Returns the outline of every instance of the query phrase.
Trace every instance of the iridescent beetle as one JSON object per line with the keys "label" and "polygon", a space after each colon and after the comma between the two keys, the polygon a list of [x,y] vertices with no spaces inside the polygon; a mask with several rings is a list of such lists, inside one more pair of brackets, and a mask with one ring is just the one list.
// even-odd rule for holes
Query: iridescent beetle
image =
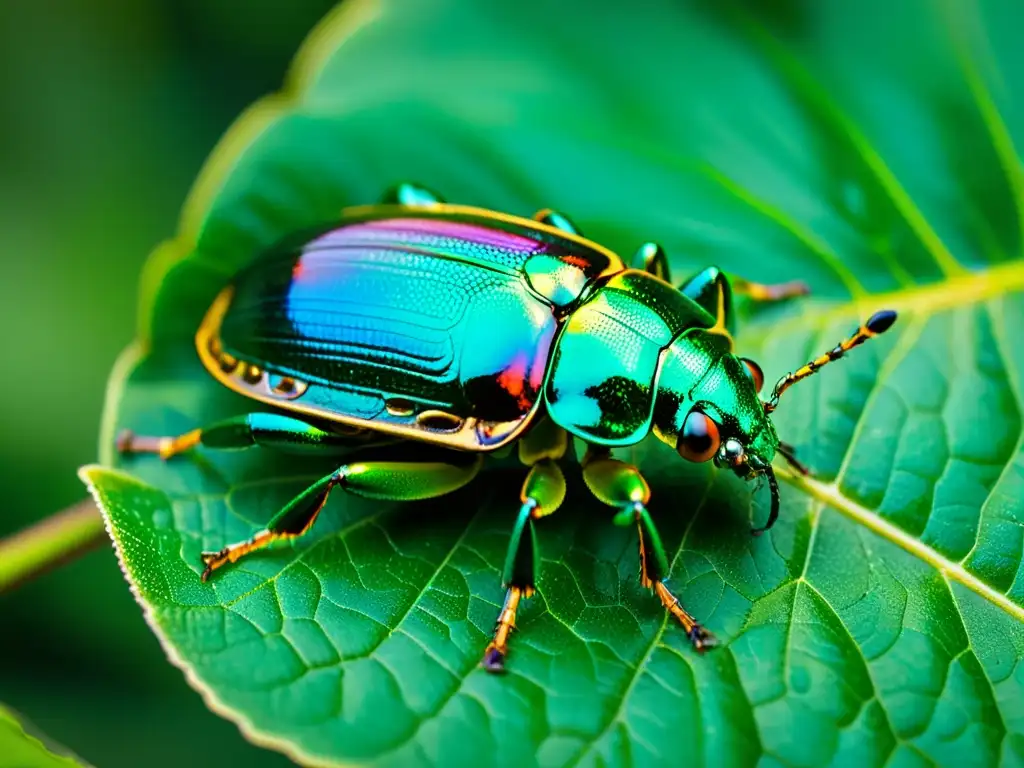
{"label": "iridescent beetle", "polygon": [[412,500],[441,496],[468,484],[478,472],[485,454],[517,442],[519,459],[528,467],[502,577],[507,596],[482,662],[490,672],[503,669],[520,599],[534,592],[538,556],[533,522],[556,511],[566,492],[559,464],[573,435],[589,446],[581,462],[585,483],[600,501],[617,509],[616,523],[638,525],[642,582],[679,621],[698,651],[716,643],[667,588],[668,561],[647,505],[651,492],[637,467],[612,457],[611,448],[636,444],[652,432],[690,462],[712,461],[744,478],[767,477],[772,501],[765,531],[778,516],[779,491],[771,463],[776,452],[805,474],[791,447],[779,441],[769,416],[785,389],[893,324],[895,312],[880,311],[835,348],[778,381],[768,401],[758,399],[764,376],[755,362],[733,355],[733,290],[757,300],[775,300],[806,293],[802,282],[768,286],[742,281],[711,267],[673,288],[664,251],[653,242],[641,246],[628,269],[618,255],[583,237],[565,216],[545,209],[530,220],[481,209],[445,204],[424,188],[401,184],[376,206],[347,209],[339,220],[296,243],[279,245],[255,260],[214,301],[196,336],[199,355],[210,374],[232,390],[288,413],[251,413],[168,439],[121,435],[120,451],[157,453],[166,459],[199,445],[214,449],[238,449],[256,445],[287,451],[346,452],[369,436],[415,450],[415,460],[350,460],[297,496],[251,538],[203,555],[203,582],[217,569],[275,541],[301,536],[311,528],[334,487],[375,499]]}

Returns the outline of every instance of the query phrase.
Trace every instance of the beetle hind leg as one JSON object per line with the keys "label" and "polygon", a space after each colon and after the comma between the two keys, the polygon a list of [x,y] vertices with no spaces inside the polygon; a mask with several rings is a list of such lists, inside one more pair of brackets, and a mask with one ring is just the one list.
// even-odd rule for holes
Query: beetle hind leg
{"label": "beetle hind leg", "polygon": [[730,334],[735,333],[735,319],[734,296],[744,296],[755,302],[775,302],[809,294],[808,284],[798,280],[775,284],[761,284],[735,276],[728,276],[716,267],[705,268],[682,283],[679,287],[680,291],[710,313],[716,319],[716,327],[724,329]]}
{"label": "beetle hind leg", "polygon": [[[755,301],[762,302],[780,301],[809,294],[810,290],[806,282],[795,280],[773,284],[762,284],[734,275],[728,275],[716,267],[711,266],[704,269],[689,278],[679,286],[679,290],[717,317],[720,311],[731,311],[731,300],[733,295],[745,296]],[[724,305],[724,309],[718,309]]]}
{"label": "beetle hind leg", "polygon": [[474,455],[470,461],[456,464],[439,461],[401,462],[362,462],[346,464],[315,483],[294,498],[268,523],[267,527],[246,540],[225,546],[221,550],[201,553],[204,569],[200,580],[207,581],[214,571],[247,555],[278,541],[298,538],[310,530],[334,489],[340,487],[354,495],[383,500],[410,501],[443,496],[468,484],[476,475],[482,463],[482,456]]}
{"label": "beetle hind leg", "polygon": [[803,280],[794,280],[780,283],[766,284],[759,283],[733,276],[731,280],[732,288],[735,294],[749,297],[752,301],[765,302],[776,302],[807,295],[811,292],[809,287]]}
{"label": "beetle hind leg", "polygon": [[160,437],[140,436],[129,430],[124,430],[118,436],[116,446],[119,453],[124,454],[130,454],[149,453],[158,455],[165,460],[190,450],[201,443],[202,430],[193,430],[175,437]]}

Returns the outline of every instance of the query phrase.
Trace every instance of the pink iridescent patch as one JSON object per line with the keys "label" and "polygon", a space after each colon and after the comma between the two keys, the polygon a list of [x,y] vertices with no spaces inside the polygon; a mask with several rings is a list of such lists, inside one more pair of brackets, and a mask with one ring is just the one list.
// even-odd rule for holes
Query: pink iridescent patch
{"label": "pink iridescent patch", "polygon": [[543,246],[530,238],[479,225],[441,220],[397,218],[348,225],[325,234],[309,245],[316,247],[345,244],[353,241],[361,243],[371,242],[378,236],[382,239],[393,240],[396,232],[402,233],[402,239],[413,245],[417,244],[417,235],[425,241],[448,238],[466,241],[513,252],[532,253],[537,251]]}

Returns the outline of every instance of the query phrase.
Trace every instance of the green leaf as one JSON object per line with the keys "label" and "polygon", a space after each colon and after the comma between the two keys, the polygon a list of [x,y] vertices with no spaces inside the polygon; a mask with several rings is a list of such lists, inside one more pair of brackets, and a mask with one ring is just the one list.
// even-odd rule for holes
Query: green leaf
{"label": "green leaf", "polygon": [[18,768],[87,768],[86,764],[68,753],[66,749],[56,746],[40,735],[7,707],[0,705],[0,754],[3,766],[14,766]]}
{"label": "green leaf", "polygon": [[[353,1],[325,23],[300,58],[289,96],[263,101],[242,117],[215,152],[184,211],[181,235],[154,255],[144,291],[141,340],[114,371],[101,446],[105,465],[82,473],[102,504],[124,568],[167,651],[215,710],[236,721],[250,737],[310,764],[639,765],[1012,764],[1024,760],[1024,455],[1021,444],[1024,180],[1016,148],[1024,143],[1024,57],[1013,3],[837,2],[721,3],[560,4],[406,3]],[[477,665],[503,598],[498,579],[523,473],[507,466],[449,499],[402,505],[335,497],[311,533],[293,545],[249,558],[202,585],[199,552],[248,536],[328,465],[256,451],[160,460],[114,457],[116,430],[175,435],[250,406],[203,374],[190,340],[209,302],[234,271],[283,234],[333,216],[343,205],[372,202],[386,186],[404,180],[425,182],[448,199],[526,215],[546,205],[566,211],[588,235],[625,254],[652,237],[666,245],[677,277],[712,263],[756,281],[805,279],[815,295],[748,316],[737,344],[775,377],[829,348],[872,311],[889,306],[902,313],[896,328],[787,394],[775,416],[779,431],[815,470],[815,480],[784,476],[782,519],[768,536],[751,539],[748,518],[764,519],[765,498],[737,480],[648,445],[632,451],[653,487],[652,512],[670,554],[673,587],[725,645],[701,658],[637,580],[635,532],[617,528],[575,475],[564,508],[540,524],[541,588],[521,613],[508,676],[488,676]]]}

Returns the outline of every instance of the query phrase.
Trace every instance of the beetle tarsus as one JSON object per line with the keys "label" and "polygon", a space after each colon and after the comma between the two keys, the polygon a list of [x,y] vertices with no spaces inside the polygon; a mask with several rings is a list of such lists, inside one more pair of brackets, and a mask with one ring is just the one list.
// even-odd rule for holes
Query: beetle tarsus
{"label": "beetle tarsus", "polygon": [[137,454],[141,453],[156,454],[165,460],[191,449],[200,443],[202,430],[193,430],[177,437],[162,437],[140,436],[131,431],[126,429],[119,434],[116,443],[117,450],[122,454]]}
{"label": "beetle tarsus", "polygon": [[214,571],[230,561],[230,553],[231,547],[225,547],[220,550],[201,553],[201,558],[205,567],[200,577],[202,582],[207,582]]}
{"label": "beetle tarsus", "polygon": [[201,553],[201,559],[205,567],[200,577],[202,582],[208,581],[212,573],[228,563],[234,563],[246,554],[264,547],[276,539],[287,538],[285,535],[273,533],[265,529],[258,532],[251,538],[242,542],[226,546],[216,551],[205,551]]}
{"label": "beetle tarsus", "polygon": [[499,649],[492,641],[485,651],[482,663],[483,667],[489,672],[495,674],[500,674],[505,672],[505,661],[507,649]]}
{"label": "beetle tarsus", "polygon": [[512,585],[508,589],[502,611],[497,621],[493,639],[485,651],[481,664],[489,673],[500,673],[504,671],[504,662],[508,655],[508,639],[515,628],[517,610],[522,596],[529,596],[528,591]]}
{"label": "beetle tarsus", "polygon": [[706,650],[715,647],[718,643],[714,635],[707,630],[700,624],[683,608],[679,600],[662,581],[656,581],[653,588],[664,606],[682,625],[687,634],[688,638],[698,652],[702,653]]}
{"label": "beetle tarsus", "polygon": [[118,434],[116,441],[116,448],[119,453],[124,454],[131,452],[135,437],[134,433],[131,430],[125,429]]}
{"label": "beetle tarsus", "polygon": [[811,294],[807,283],[801,280],[794,280],[786,282],[773,284],[762,284],[735,277],[732,280],[732,287],[735,293],[747,296],[754,301],[767,302],[775,302]]}
{"label": "beetle tarsus", "polygon": [[215,570],[226,562],[229,548],[225,547],[220,550],[215,552],[203,552],[200,556],[205,567],[201,575],[201,581],[206,583]]}

